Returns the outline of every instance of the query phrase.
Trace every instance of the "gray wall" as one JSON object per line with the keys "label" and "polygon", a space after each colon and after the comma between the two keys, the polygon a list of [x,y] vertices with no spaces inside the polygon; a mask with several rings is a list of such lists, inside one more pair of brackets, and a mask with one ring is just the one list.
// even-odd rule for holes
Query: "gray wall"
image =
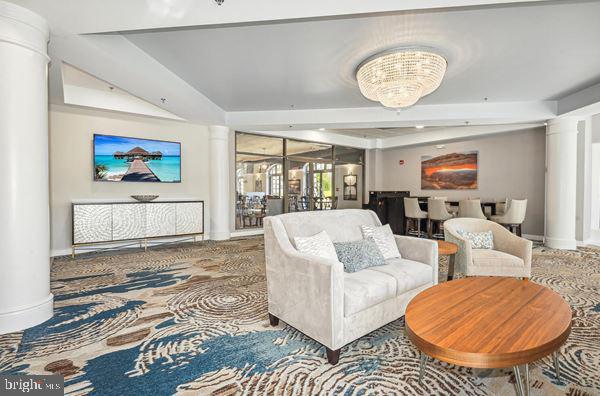
{"label": "gray wall", "polygon": [[[526,130],[446,143],[444,149],[437,149],[435,145],[395,148],[382,150],[376,154],[377,159],[376,182],[370,185],[382,190],[408,190],[414,195],[431,195],[446,196],[450,199],[479,198],[483,200],[499,200],[507,198],[528,198],[527,214],[523,227],[523,234],[544,235],[545,177],[545,127]],[[478,190],[421,190],[420,176],[421,172],[420,159],[422,155],[436,156],[455,152],[479,150]],[[399,160],[405,160],[404,165],[399,165]]]}

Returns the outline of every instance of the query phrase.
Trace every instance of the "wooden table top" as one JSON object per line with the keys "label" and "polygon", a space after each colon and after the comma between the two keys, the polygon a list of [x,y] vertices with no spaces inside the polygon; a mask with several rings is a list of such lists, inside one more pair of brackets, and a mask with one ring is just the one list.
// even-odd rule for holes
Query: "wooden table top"
{"label": "wooden table top", "polygon": [[451,255],[456,254],[458,250],[458,246],[456,244],[449,242],[441,240],[437,240],[438,248],[438,254],[441,255]]}
{"label": "wooden table top", "polygon": [[408,305],[405,316],[407,335],[420,351],[437,359],[462,366],[480,368],[503,368],[529,363],[551,354],[563,344],[570,334],[572,314],[570,307],[561,296],[547,288],[529,281],[500,277],[472,277],[442,283],[418,294]]}

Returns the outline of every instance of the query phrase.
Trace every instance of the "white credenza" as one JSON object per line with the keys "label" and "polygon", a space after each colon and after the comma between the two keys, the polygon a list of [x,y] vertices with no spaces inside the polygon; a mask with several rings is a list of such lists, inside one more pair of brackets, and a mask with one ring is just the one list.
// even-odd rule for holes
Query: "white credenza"
{"label": "white credenza", "polygon": [[154,201],[149,203],[135,202],[110,202],[72,203],[73,227],[73,247],[92,244],[138,240],[145,240],[153,238],[200,235],[204,233],[204,201]]}

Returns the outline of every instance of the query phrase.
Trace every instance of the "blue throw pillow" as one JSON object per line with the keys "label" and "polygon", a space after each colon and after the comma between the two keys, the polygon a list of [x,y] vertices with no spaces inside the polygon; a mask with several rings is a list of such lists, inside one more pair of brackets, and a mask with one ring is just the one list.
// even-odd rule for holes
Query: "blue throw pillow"
{"label": "blue throw pillow", "polygon": [[351,273],[359,271],[366,268],[383,265],[385,264],[385,260],[381,252],[372,238],[367,239],[348,242],[342,242],[334,243],[335,250],[339,261],[343,263],[345,272]]}

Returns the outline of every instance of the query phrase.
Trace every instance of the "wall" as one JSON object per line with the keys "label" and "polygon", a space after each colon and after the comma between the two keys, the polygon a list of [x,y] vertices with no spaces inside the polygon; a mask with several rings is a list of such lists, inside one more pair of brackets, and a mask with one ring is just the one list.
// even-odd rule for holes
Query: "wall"
{"label": "wall", "polygon": [[[499,200],[508,198],[528,198],[527,214],[523,227],[523,234],[544,235],[545,180],[545,127],[526,130],[446,143],[444,149],[437,149],[435,145],[426,145],[414,147],[385,149],[376,154],[381,157],[381,163],[377,157],[377,188],[383,190],[410,190],[411,194],[424,196],[431,195],[446,196],[450,199],[463,199],[469,197],[478,197],[484,200]],[[456,152],[479,150],[478,190],[420,190],[420,159],[422,155],[436,156]],[[401,159],[405,161],[405,165],[398,165]]]}
{"label": "wall", "polygon": [[[88,110],[64,106],[53,106],[49,112],[50,128],[51,255],[70,254],[72,232],[71,201],[85,199],[116,199],[131,200],[130,194],[158,194],[162,198],[193,198],[205,200],[205,232],[209,235],[209,170],[208,131],[207,127],[198,125],[149,117],[133,116],[107,111]],[[93,182],[93,146],[92,142],[94,133],[100,133],[181,142],[182,156],[181,183],[173,183]]]}

